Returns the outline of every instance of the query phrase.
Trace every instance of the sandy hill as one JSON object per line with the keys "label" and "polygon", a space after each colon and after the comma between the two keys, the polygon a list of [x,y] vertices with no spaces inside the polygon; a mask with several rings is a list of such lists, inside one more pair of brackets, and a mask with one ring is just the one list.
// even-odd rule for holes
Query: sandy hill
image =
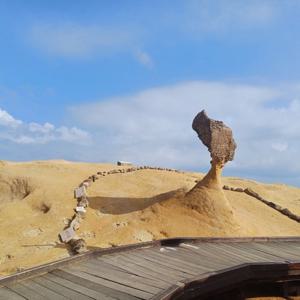
{"label": "sandy hill", "polygon": [[[232,217],[237,225],[231,227],[231,220],[199,211],[195,203],[184,201],[183,195],[194,187],[197,181],[204,176],[199,173],[181,173],[153,170],[140,170],[130,173],[120,173],[100,178],[88,190],[90,206],[77,234],[84,238],[90,247],[104,247],[178,236],[283,236],[300,234],[300,224],[246,194],[229,191],[224,191],[232,211]],[[62,161],[40,161],[24,163],[17,163],[1,161],[0,166],[0,274],[5,274],[65,257],[69,255],[64,244],[59,242],[58,235],[73,214],[76,201],[73,197],[73,191],[84,178],[101,171],[119,168],[112,164],[93,164]],[[223,178],[223,184],[236,187],[249,187],[264,197],[300,215],[300,189],[280,184],[264,184],[253,181],[235,178]],[[214,222],[218,218],[224,222]]]}

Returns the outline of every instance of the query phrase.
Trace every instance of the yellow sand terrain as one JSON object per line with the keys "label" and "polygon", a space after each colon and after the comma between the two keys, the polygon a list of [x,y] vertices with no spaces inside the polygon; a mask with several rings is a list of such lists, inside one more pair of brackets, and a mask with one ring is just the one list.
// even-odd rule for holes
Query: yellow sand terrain
{"label": "yellow sand terrain", "polygon": [[[194,199],[187,201],[188,197],[184,197],[185,193],[193,188],[198,180],[204,176],[199,173],[181,173],[153,170],[140,170],[130,173],[119,173],[99,178],[88,190],[90,202],[86,215],[77,234],[86,240],[88,247],[107,247],[179,236],[293,236],[300,235],[300,224],[292,220],[244,193],[224,191],[229,203],[230,214],[223,217],[221,204],[216,217],[209,211],[206,215],[205,210],[199,210],[199,202]],[[64,244],[60,243],[58,234],[66,225],[73,214],[77,201],[73,197],[73,191],[83,180],[99,171],[110,170],[120,168],[113,164],[76,163],[64,161],[42,161],[19,163],[0,161],[0,275],[5,275],[20,270],[66,257],[70,255]],[[280,184],[264,184],[254,181],[235,178],[222,178],[224,184],[236,187],[249,187],[267,199],[289,209],[294,213],[300,214],[300,189]],[[214,201],[224,201],[219,192],[208,191],[210,197],[215,198]]]}

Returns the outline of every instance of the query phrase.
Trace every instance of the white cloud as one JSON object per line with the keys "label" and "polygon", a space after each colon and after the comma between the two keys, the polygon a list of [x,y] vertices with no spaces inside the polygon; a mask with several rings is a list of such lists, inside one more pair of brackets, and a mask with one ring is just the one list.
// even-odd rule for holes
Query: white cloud
{"label": "white cloud", "polygon": [[279,152],[283,152],[287,150],[288,148],[288,144],[283,142],[278,142],[271,144],[272,149],[273,149]]}
{"label": "white cloud", "polygon": [[140,50],[136,51],[135,55],[138,61],[143,65],[149,68],[152,68],[154,64],[153,63],[152,59],[148,53],[144,51],[143,51]]}
{"label": "white cloud", "polygon": [[153,62],[149,54],[144,51],[139,50],[139,44],[141,39],[139,30],[130,28],[124,25],[119,27],[113,26],[85,25],[74,23],[62,23],[50,24],[39,24],[32,27],[29,36],[31,43],[36,47],[44,52],[49,54],[66,58],[89,58],[101,55],[102,56],[112,55],[118,53],[125,53],[132,54],[138,62],[148,68],[153,67]]}
{"label": "white cloud", "polygon": [[154,65],[150,54],[139,49],[144,46],[156,45],[164,42],[174,35],[186,38],[187,33],[194,39],[221,34],[234,32],[250,28],[260,28],[270,25],[277,19],[283,9],[281,3],[275,0],[254,0],[250,1],[234,0],[190,0],[165,10],[160,8],[146,13],[142,11],[138,19],[144,19],[144,22],[138,22],[134,19],[116,21],[112,20],[104,23],[100,21],[86,22],[54,21],[35,23],[26,34],[32,46],[48,54],[55,56],[74,59],[83,58],[92,58],[100,56],[111,56],[120,53],[135,57],[138,62],[146,67],[150,68]]}
{"label": "white cloud", "polygon": [[66,23],[55,23],[39,24],[32,27],[29,33],[29,38],[32,45],[49,54],[66,58],[89,58],[95,56],[110,56],[116,54],[125,53],[132,54],[139,63],[149,68],[153,67],[153,62],[149,54],[139,49],[140,39],[141,34],[137,29],[133,29],[123,25],[119,27],[114,26],[84,25],[76,23]]}
{"label": "white cloud", "polygon": [[58,135],[57,139],[68,142],[74,143],[85,144],[87,141],[89,144],[90,138],[90,134],[87,132],[76,127],[69,128],[64,126],[57,128],[56,131],[58,134]]}
{"label": "white cloud", "polygon": [[[200,110],[205,109],[212,118],[222,120],[232,128],[238,145],[235,160],[225,169],[236,174],[248,174],[257,178],[264,177],[279,181],[275,176],[281,176],[280,181],[286,181],[300,172],[300,161],[298,160],[300,144],[300,101],[295,99],[283,88],[268,87],[217,82],[208,82],[197,81],[183,83],[171,86],[149,89],[133,95],[100,101],[71,108],[72,115],[83,124],[95,130],[95,144],[101,146],[102,160],[113,161],[120,159],[128,160],[142,164],[149,164],[183,168],[207,168],[209,163],[209,156],[207,150],[200,142],[191,128],[192,119]],[[89,155],[94,156],[93,149]]]}
{"label": "white cloud", "polygon": [[45,124],[31,123],[26,123],[20,120],[17,120],[7,112],[0,108],[0,140],[4,140],[19,144],[46,144],[50,142],[57,141],[79,144],[91,144],[91,138],[90,134],[82,130],[74,127],[69,128],[64,126],[59,127],[55,127],[54,125],[47,122]]}
{"label": "white cloud", "polygon": [[191,0],[186,3],[186,15],[183,24],[188,29],[194,31],[212,33],[223,33],[229,30],[238,30],[248,28],[258,28],[269,24],[273,22],[279,14],[277,1],[271,0],[255,0],[249,1],[227,0],[218,0],[214,1],[206,0]]}
{"label": "white cloud", "polygon": [[28,127],[29,131],[33,132],[48,133],[54,130],[55,128],[55,126],[47,122],[46,123],[42,125],[37,123],[29,123]]}
{"label": "white cloud", "polygon": [[40,24],[33,27],[30,33],[30,37],[33,44],[42,50],[51,54],[66,57],[87,57],[99,53],[107,53],[107,51],[121,51],[125,48],[127,49],[134,40],[135,36],[132,32],[117,28],[112,27],[92,26],[69,23],[61,23],[59,24]]}
{"label": "white cloud", "polygon": [[7,112],[4,109],[3,111],[0,107],[0,126],[10,127],[15,128],[22,124],[22,121],[16,119]]}

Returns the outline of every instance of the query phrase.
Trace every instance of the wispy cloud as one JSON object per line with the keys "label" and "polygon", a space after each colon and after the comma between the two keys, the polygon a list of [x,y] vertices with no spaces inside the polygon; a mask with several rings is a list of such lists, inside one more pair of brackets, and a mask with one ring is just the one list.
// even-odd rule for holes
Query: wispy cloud
{"label": "wispy cloud", "polygon": [[155,65],[154,64],[151,57],[150,56],[147,52],[141,50],[137,50],[139,51],[136,51],[135,56],[140,63],[145,66],[149,68],[151,68]]}
{"label": "wispy cloud", "polygon": [[22,123],[22,121],[20,120],[18,120],[13,117],[8,113],[0,108],[0,126],[11,127],[11,128],[15,128],[21,125]]}
{"label": "wispy cloud", "polygon": [[[196,113],[205,108],[212,118],[222,120],[232,127],[238,146],[235,160],[227,167],[228,171],[237,175],[245,175],[285,182],[289,181],[300,172],[300,163],[298,159],[300,143],[300,100],[282,89],[262,86],[196,81],[183,83],[172,86],[150,89],[130,96],[115,98],[75,107],[71,109],[73,116],[84,125],[96,129],[95,143],[101,145],[102,153],[106,160],[113,161],[119,159],[131,160],[137,163],[142,163],[192,169],[208,167],[209,157],[207,150],[198,140],[191,128],[191,122]],[[271,104],[277,99],[276,105]]]}
{"label": "wispy cloud", "polygon": [[276,142],[271,145],[272,149],[273,149],[279,152],[283,152],[287,150],[288,148],[288,144],[286,143],[280,142]]}
{"label": "wispy cloud", "polygon": [[29,35],[31,43],[40,50],[51,55],[67,58],[76,59],[90,58],[100,56],[110,56],[116,54],[124,53],[133,54],[133,55],[139,63],[149,68],[153,67],[153,62],[149,54],[144,51],[140,50],[139,46],[141,38],[140,32],[136,29],[113,26],[85,25],[74,23],[60,23],[58,24],[41,24],[33,26],[30,31]]}
{"label": "wispy cloud", "polygon": [[195,39],[225,34],[247,29],[260,28],[270,25],[280,16],[282,5],[278,0],[254,0],[250,1],[228,0],[189,0],[170,8],[167,12],[159,6],[153,10],[149,10],[149,13],[141,12],[140,20],[144,18],[147,22],[138,22],[134,19],[124,21],[107,21],[103,23],[96,20],[88,22],[77,22],[52,20],[36,23],[29,29],[28,35],[31,45],[50,55],[71,59],[95,58],[101,56],[109,56],[126,52],[129,56],[134,56],[138,62],[148,68],[152,68],[154,64],[151,54],[141,48],[153,46],[153,42],[158,43],[167,39],[175,34],[186,39],[186,35]]}
{"label": "wispy cloud", "polygon": [[224,33],[230,30],[239,30],[247,28],[259,28],[273,22],[277,17],[279,13],[279,5],[278,1],[262,0],[245,1],[231,0],[219,0],[215,1],[203,0],[193,0],[186,2],[186,11],[185,20],[182,25],[193,32],[212,33]]}
{"label": "wispy cloud", "polygon": [[136,33],[126,30],[113,27],[106,27],[95,25],[92,26],[73,23],[61,23],[57,24],[40,24],[33,27],[30,33],[30,37],[35,46],[50,54],[66,57],[85,57],[97,54],[98,53],[107,53],[107,51],[121,51],[125,49],[127,50],[136,38]]}
{"label": "wispy cloud", "polygon": [[57,127],[47,122],[45,124],[31,123],[26,123],[20,120],[15,119],[14,117],[4,110],[0,108],[0,140],[4,140],[19,144],[46,144],[52,142],[58,142],[56,141],[78,144],[82,144],[91,143],[91,137],[89,133],[76,127],[72,127],[70,128],[65,126]]}

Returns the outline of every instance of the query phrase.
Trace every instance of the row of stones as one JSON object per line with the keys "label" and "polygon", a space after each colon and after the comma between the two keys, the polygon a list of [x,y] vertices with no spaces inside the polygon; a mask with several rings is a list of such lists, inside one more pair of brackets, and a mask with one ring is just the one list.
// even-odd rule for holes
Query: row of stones
{"label": "row of stones", "polygon": [[[97,172],[98,175],[104,176],[112,174],[120,173],[124,173],[133,172],[139,170],[147,169],[154,170],[168,171],[171,172],[181,173],[183,172],[175,169],[156,167],[145,166],[141,166],[139,167],[135,167],[124,169],[113,169],[115,170]],[[89,180],[92,180],[98,176],[95,175],[93,175],[89,177]]]}
{"label": "row of stones", "polygon": [[77,199],[77,205],[75,209],[75,213],[72,218],[70,222],[65,229],[61,232],[59,234],[61,241],[69,245],[73,253],[77,254],[86,251],[86,243],[84,239],[80,238],[76,235],[76,231],[80,228],[80,224],[85,217],[86,209],[89,204],[88,199],[87,188],[94,182],[100,178],[100,176],[105,176],[113,174],[122,173],[127,173],[134,172],[140,170],[154,170],[174,172],[178,173],[182,173],[184,172],[174,169],[157,167],[143,166],[134,167],[119,169],[115,169],[108,171],[100,171],[90,176],[82,182],[79,185],[74,191],[74,198]]}
{"label": "row of stones", "polygon": [[226,185],[224,185],[223,188],[224,190],[228,190],[238,192],[243,192],[250,196],[251,196],[262,202],[272,208],[291,219],[300,223],[300,216],[297,215],[291,212],[289,209],[281,207],[281,206],[273,202],[267,200],[262,197],[257,193],[251,189],[249,188],[243,188],[237,187],[239,188],[230,187]]}

